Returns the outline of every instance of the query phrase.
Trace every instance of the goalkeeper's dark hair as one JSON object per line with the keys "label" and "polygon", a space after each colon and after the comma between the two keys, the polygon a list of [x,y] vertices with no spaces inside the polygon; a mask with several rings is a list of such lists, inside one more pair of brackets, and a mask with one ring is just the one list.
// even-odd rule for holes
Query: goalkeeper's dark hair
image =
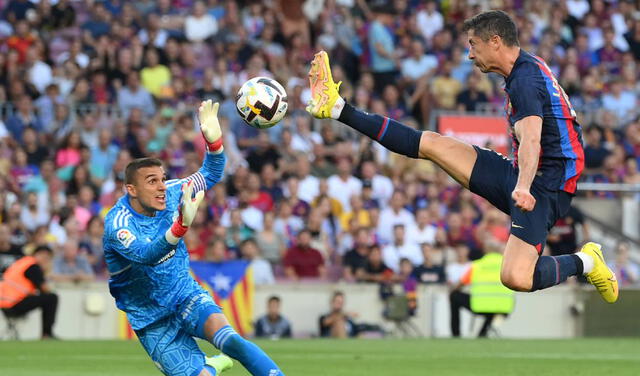
{"label": "goalkeeper's dark hair", "polygon": [[499,36],[503,41],[505,45],[510,47],[519,46],[518,35],[517,28],[513,20],[506,12],[499,10],[492,10],[484,12],[464,21],[462,28],[463,33],[471,30],[485,42],[495,35]]}
{"label": "goalkeeper's dark hair", "polygon": [[124,184],[133,184],[135,179],[136,174],[139,169],[149,167],[162,167],[163,165],[162,161],[156,158],[140,158],[132,161],[126,166]]}

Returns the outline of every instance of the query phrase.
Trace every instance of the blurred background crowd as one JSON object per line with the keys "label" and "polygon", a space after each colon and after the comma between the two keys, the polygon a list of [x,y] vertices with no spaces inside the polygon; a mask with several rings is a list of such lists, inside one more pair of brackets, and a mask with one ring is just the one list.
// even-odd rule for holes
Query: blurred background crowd
{"label": "blurred background crowd", "polygon": [[[416,162],[391,153],[333,121],[315,121],[303,110],[309,97],[306,74],[315,51],[328,50],[336,81],[343,80],[341,93],[358,108],[392,117],[417,128],[427,128],[437,110],[503,112],[502,77],[479,73],[467,58],[467,37],[459,31],[464,19],[489,8],[504,9],[516,18],[522,48],[544,58],[570,97],[583,127],[586,152],[585,181],[639,183],[640,140],[638,66],[640,55],[640,1],[567,0],[383,1],[346,0],[192,1],[0,0],[0,268],[4,269],[18,256],[44,244],[55,250],[53,279],[76,281],[106,278],[102,244],[103,216],[123,193],[123,167],[134,158],[153,156],[163,159],[169,178],[185,177],[200,168],[204,149],[194,112],[201,100],[212,99],[221,103],[220,117],[228,163],[224,180],[210,191],[196,221],[185,239],[193,259],[218,262],[240,258],[253,260],[256,283],[305,279],[388,282],[457,283],[470,261],[481,256],[484,249],[505,243],[509,232],[508,218],[483,200],[463,190],[429,161]],[[281,124],[263,132],[245,125],[235,111],[235,94],[246,78],[272,76],[287,88],[290,110]],[[581,214],[576,208],[549,238],[548,253],[574,252],[579,238],[589,239]],[[636,282],[639,269],[627,259],[628,248],[622,243],[613,264],[626,271],[622,284]]]}

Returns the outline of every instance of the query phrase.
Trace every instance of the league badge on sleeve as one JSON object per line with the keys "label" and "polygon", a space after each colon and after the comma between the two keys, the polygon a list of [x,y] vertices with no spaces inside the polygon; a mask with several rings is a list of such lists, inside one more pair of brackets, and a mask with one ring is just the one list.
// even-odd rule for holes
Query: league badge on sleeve
{"label": "league badge on sleeve", "polygon": [[122,229],[117,232],[117,238],[121,243],[124,247],[128,248],[131,244],[136,238],[129,230],[125,229]]}

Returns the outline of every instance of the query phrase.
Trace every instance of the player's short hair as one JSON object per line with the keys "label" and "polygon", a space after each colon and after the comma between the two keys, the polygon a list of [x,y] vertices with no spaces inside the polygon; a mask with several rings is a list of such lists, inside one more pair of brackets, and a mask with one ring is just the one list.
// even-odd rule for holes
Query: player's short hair
{"label": "player's short hair", "polygon": [[153,167],[163,167],[162,161],[156,158],[140,158],[132,161],[126,166],[125,171],[125,177],[124,184],[133,184],[134,182],[137,171],[142,168]]}
{"label": "player's short hair", "polygon": [[517,28],[513,20],[506,12],[499,10],[493,10],[484,12],[464,21],[462,31],[466,32],[473,29],[474,34],[478,35],[483,41],[487,41],[494,35],[500,36],[506,46],[519,46],[518,35]]}

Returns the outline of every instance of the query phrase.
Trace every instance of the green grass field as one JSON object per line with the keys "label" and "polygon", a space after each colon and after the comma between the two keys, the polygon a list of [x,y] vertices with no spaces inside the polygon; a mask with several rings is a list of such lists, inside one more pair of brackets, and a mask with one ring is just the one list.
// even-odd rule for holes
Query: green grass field
{"label": "green grass field", "polygon": [[[640,375],[640,339],[580,339],[576,340],[346,340],[310,340],[264,341],[258,342],[279,364],[287,375],[322,376],[456,375],[541,376]],[[95,375],[131,376],[160,375],[136,341],[50,341],[46,342],[0,342],[0,376],[46,376]],[[249,375],[240,365],[236,364],[225,376]],[[203,343],[205,351],[213,353],[213,346]]]}

